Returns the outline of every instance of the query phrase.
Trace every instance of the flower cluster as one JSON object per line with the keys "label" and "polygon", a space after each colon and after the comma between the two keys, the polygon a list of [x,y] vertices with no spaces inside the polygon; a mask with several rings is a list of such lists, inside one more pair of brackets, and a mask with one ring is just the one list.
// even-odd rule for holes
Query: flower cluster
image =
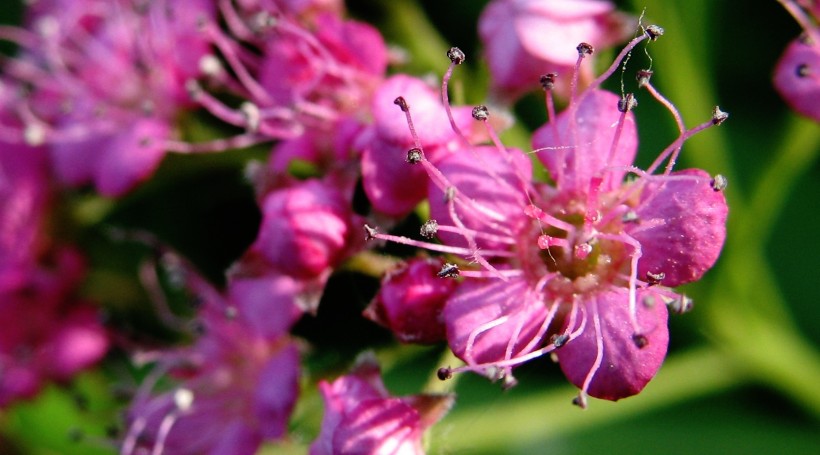
{"label": "flower cluster", "polygon": [[[199,0],[182,4],[168,0],[39,0],[28,7],[24,28],[0,27],[0,37],[18,44],[18,54],[4,62],[0,79],[0,307],[6,319],[25,320],[0,334],[0,407],[35,394],[44,379],[64,380],[103,357],[110,340],[94,308],[76,292],[85,266],[78,250],[49,239],[49,211],[56,194],[90,191],[115,200],[150,179],[167,153],[215,153],[250,147],[269,152],[266,162],[248,162],[246,174],[261,216],[254,239],[225,272],[223,284],[210,283],[194,266],[151,233],[124,231],[124,237],[146,244],[157,257],[144,263],[139,276],[160,318],[178,332],[184,344],[160,347],[120,333],[116,345],[138,366],[151,364],[127,407],[118,446],[121,454],[254,454],[264,444],[288,439],[291,417],[302,394],[321,393],[326,411],[310,453],[424,453],[424,432],[447,413],[455,400],[452,394],[391,395],[382,382],[374,355],[361,355],[348,375],[315,381],[304,359],[312,352],[296,334],[299,322],[317,315],[330,278],[342,268],[380,277],[381,285],[362,315],[391,331],[401,343],[445,344],[465,365],[430,372],[443,380],[468,370],[515,386],[514,367],[549,354],[580,392],[576,403],[586,407],[588,395],[613,401],[639,393],[662,365],[668,346],[667,312],[684,313],[693,303],[673,288],[700,279],[716,262],[724,242],[727,211],[724,178],[699,169],[674,170],[686,139],[727,119],[718,107],[704,124],[687,129],[678,111],[651,85],[651,70],[638,71],[637,86],[670,110],[680,134],[646,170],[634,165],[638,144],[634,93],[605,91],[603,82],[626,65],[633,50],[662,36],[659,26],[647,26],[603,0],[491,0],[477,24],[491,76],[492,103],[511,103],[540,86],[544,91],[549,120],[532,134],[531,152],[503,146],[497,132],[511,121],[484,106],[451,106],[448,83],[466,54],[454,47],[441,86],[399,71],[378,29],[350,18],[339,0]],[[635,34],[603,73],[595,76],[593,50],[624,41]],[[415,239],[392,230],[419,213],[428,216]],[[186,126],[192,117],[217,126],[206,141],[191,135]],[[417,248],[416,255],[390,259],[378,240]],[[186,316],[170,308],[169,293],[194,303]]]}

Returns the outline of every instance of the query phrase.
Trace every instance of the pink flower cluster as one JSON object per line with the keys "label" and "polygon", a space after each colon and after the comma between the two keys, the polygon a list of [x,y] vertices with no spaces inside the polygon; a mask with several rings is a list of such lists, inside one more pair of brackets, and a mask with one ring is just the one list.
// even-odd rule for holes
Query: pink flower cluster
{"label": "pink flower cluster", "polygon": [[[389,49],[375,27],[347,18],[339,0],[199,0],[183,4],[169,0],[39,0],[30,7],[24,28],[0,27],[0,37],[19,44],[19,54],[5,62],[0,81],[0,313],[25,322],[0,333],[0,406],[34,394],[44,379],[63,380],[101,358],[109,342],[91,307],[75,293],[84,273],[78,252],[45,239],[52,192],[90,185],[105,197],[123,196],[154,173],[166,153],[211,153],[268,143],[269,161],[247,165],[261,218],[255,238],[227,271],[223,288],[208,282],[186,261],[150,235],[134,235],[159,253],[170,277],[164,287],[154,275],[149,295],[159,301],[171,286],[198,303],[191,319],[181,326],[188,344],[157,349],[124,342],[121,347],[153,365],[126,411],[121,454],[255,454],[263,443],[285,439],[299,395],[310,385],[302,377],[304,345],[292,332],[299,320],[316,314],[331,275],[373,257],[382,240],[416,247],[420,252],[389,269],[371,264],[383,281],[364,316],[392,331],[401,343],[446,343],[465,365],[439,369],[440,379],[468,370],[514,386],[514,367],[550,353],[580,393],[576,404],[586,406],[587,395],[614,401],[638,393],[661,367],[668,346],[667,312],[685,313],[692,301],[672,288],[700,279],[717,261],[726,234],[725,178],[697,169],[673,170],[685,139],[727,118],[717,107],[707,122],[687,130],[677,110],[652,86],[650,70],[638,72],[638,87],[669,108],[681,133],[646,170],[634,166],[638,143],[634,94],[606,92],[601,86],[632,50],[663,35],[661,27],[645,26],[601,0],[493,0],[487,6],[477,26],[492,77],[493,101],[510,102],[540,86],[545,92],[549,121],[533,133],[531,153],[502,145],[496,130],[509,122],[483,106],[450,106],[448,82],[466,56],[455,47],[447,54],[452,62],[439,89],[416,77],[389,70]],[[382,384],[374,357],[362,356],[348,375],[316,384],[325,404],[324,420],[310,453],[423,453],[423,433],[451,408],[453,395],[392,396]],[[194,143],[183,134],[186,118],[195,114],[224,124],[225,137]],[[639,30],[604,73],[596,77],[590,61],[595,48],[615,45]],[[417,240],[388,232],[412,214],[428,213]],[[534,179],[533,165],[542,167],[549,179]],[[555,95],[566,103],[557,113]]]}

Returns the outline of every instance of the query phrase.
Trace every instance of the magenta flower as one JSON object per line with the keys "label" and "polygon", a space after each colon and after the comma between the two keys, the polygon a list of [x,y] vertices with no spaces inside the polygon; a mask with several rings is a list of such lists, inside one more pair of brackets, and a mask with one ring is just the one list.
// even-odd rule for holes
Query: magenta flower
{"label": "magenta flower", "polygon": [[73,248],[55,245],[45,232],[51,196],[44,150],[17,144],[0,143],[0,322],[0,408],[15,400],[33,397],[48,380],[64,381],[100,360],[109,348],[108,334],[102,326],[93,305],[77,296],[77,289],[84,276],[84,261]]}
{"label": "magenta flower", "polygon": [[53,252],[48,259],[52,265],[39,265],[0,270],[0,321],[4,322],[0,335],[0,408],[15,400],[33,397],[48,380],[66,381],[80,371],[94,364],[102,358],[108,349],[109,338],[93,305],[76,297],[76,290],[84,274],[84,264],[78,253],[68,247]]}
{"label": "magenta flower", "polygon": [[364,316],[391,330],[399,341],[406,343],[435,343],[446,339],[444,322],[442,312],[445,302],[456,287],[456,282],[452,280],[443,280],[438,275],[444,264],[441,259],[412,259],[386,275],[383,280],[377,295],[365,311]]}
{"label": "magenta flower", "polygon": [[[228,290],[228,298],[220,294],[190,272],[185,271],[188,286],[205,301],[199,315],[203,333],[193,345],[163,353],[153,374],[144,384],[132,403],[127,416],[129,427],[120,452],[125,455],[139,453],[142,448],[165,454],[222,454],[253,455],[262,442],[280,439],[286,434],[288,421],[298,395],[299,351],[287,333],[300,312],[295,312],[291,300],[268,301],[263,311],[248,304],[254,298],[246,296],[248,289]],[[167,372],[176,380],[172,390],[151,394],[160,375]],[[242,303],[232,299],[239,295],[247,297]],[[289,289],[285,286],[278,293],[286,293]]]}
{"label": "magenta flower", "polygon": [[341,377],[331,383],[320,382],[319,387],[325,402],[325,413],[320,434],[310,447],[310,455],[352,454],[398,454],[423,455],[422,439],[425,431],[446,414],[453,402],[453,397],[448,395],[419,395],[399,398],[391,396],[382,383],[378,366],[374,358],[364,356],[349,375]]}
{"label": "magenta flower", "polygon": [[29,23],[36,32],[10,28],[0,29],[0,37],[17,42],[22,49],[20,55],[6,64],[4,74],[20,93],[14,104],[21,126],[3,124],[5,141],[49,146],[57,176],[70,186],[91,183],[103,194],[113,196],[121,195],[152,174],[164,155],[173,136],[173,126],[181,110],[192,106],[185,87],[187,79],[198,76],[200,59],[209,52],[209,43],[198,30],[198,22],[212,20],[215,6],[204,0],[186,3],[185,9],[151,1],[142,7],[127,1],[99,1],[67,2],[55,0],[40,3],[29,13]]}
{"label": "magenta flower", "polygon": [[[603,0],[494,0],[487,5],[479,20],[479,36],[483,44],[491,75],[493,87],[508,98],[514,99],[537,88],[538,79],[543,73],[556,72],[562,76],[571,74],[576,60],[575,46],[580,42],[587,42],[598,48],[606,48],[623,41],[635,30],[634,20],[622,13],[617,12],[611,2]],[[593,67],[589,66],[581,72],[581,78],[586,81],[591,80]],[[567,94],[569,78],[563,78],[560,89],[561,93]]]}
{"label": "magenta flower", "polygon": [[820,28],[817,23],[820,18],[820,7],[816,3],[812,5],[808,2],[801,2],[806,10],[801,9],[794,2],[782,1],[804,30],[804,34],[789,44],[778,62],[774,72],[774,85],[779,94],[793,110],[800,114],[820,122]]}
{"label": "magenta flower", "polygon": [[[475,371],[513,385],[512,367],[547,353],[555,353],[568,379],[582,390],[577,404],[585,406],[586,395],[615,400],[638,393],[656,373],[665,355],[668,341],[667,304],[677,313],[689,308],[690,301],[669,288],[697,280],[715,263],[724,242],[727,207],[722,191],[726,180],[696,169],[671,172],[685,138],[722,121],[727,115],[716,108],[712,120],[687,131],[680,122],[681,134],[646,172],[632,166],[637,146],[633,95],[618,96],[597,88],[613,72],[630,49],[646,38],[657,38],[663,30],[649,26],[646,34],[631,41],[608,70],[584,91],[573,95],[567,109],[533,134],[536,156],[549,172],[553,184],[532,181],[529,158],[518,150],[501,147],[466,147],[433,163],[422,155],[417,162],[429,176],[430,215],[437,221],[440,245],[369,232],[372,237],[402,242],[464,257],[470,261],[445,264],[439,275],[464,278],[443,309],[449,346],[467,365],[442,372],[443,378],[456,371]],[[649,82],[649,72],[641,72],[642,84],[653,96],[660,97]],[[475,118],[486,122],[489,113],[483,106],[475,109]],[[578,65],[590,50],[584,45],[578,47]],[[653,174],[667,158],[669,162],[661,173]]]}
{"label": "magenta flower", "polygon": [[[223,11],[230,35],[215,24],[206,27],[206,34],[211,38],[226,62],[230,73],[214,60],[210,73],[212,78],[235,95],[245,100],[239,107],[230,107],[195,84],[190,85],[194,98],[212,114],[225,122],[246,129],[245,133],[228,140],[226,145],[239,146],[277,139],[294,139],[306,134],[324,134],[349,117],[363,121],[367,115],[365,109],[373,92],[384,76],[387,64],[387,49],[379,32],[367,24],[342,18],[329,12],[297,16],[293,9],[312,8],[309,2],[286,2],[247,16],[249,12],[257,11],[257,2],[246,2],[248,10],[234,10],[230,2],[225,2]],[[322,9],[325,2],[313,5]]]}

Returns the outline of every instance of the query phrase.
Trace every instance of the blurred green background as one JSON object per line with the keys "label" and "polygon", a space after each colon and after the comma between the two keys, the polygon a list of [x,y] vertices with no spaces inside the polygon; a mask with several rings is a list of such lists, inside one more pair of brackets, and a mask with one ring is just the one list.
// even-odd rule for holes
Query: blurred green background
{"label": "blurred green background", "polygon": [[[569,404],[576,392],[548,360],[534,361],[518,370],[519,386],[507,392],[479,377],[465,375],[457,382],[458,404],[428,437],[430,453],[499,454],[595,454],[599,453],[690,454],[820,453],[820,247],[818,203],[820,199],[820,126],[790,112],[771,87],[771,72],[782,50],[801,30],[775,0],[747,2],[697,0],[684,2],[653,0],[616,3],[636,15],[646,7],[646,21],[663,26],[667,33],[649,48],[655,64],[653,82],[681,111],[688,127],[705,121],[716,104],[732,115],[727,122],[686,142],[678,168],[697,167],[729,177],[730,218],[728,240],[719,263],[701,282],[684,288],[697,304],[691,313],[671,318],[671,351],[659,374],[640,395],[615,403],[593,400],[585,412]],[[135,277],[136,266],[150,254],[143,246],[113,242],[106,233],[110,227],[149,229],[193,261],[218,284],[224,270],[254,238],[259,215],[242,173],[249,159],[264,159],[267,150],[261,148],[212,156],[170,156],[152,180],[120,201],[103,200],[83,190],[65,195],[64,234],[87,249],[93,268],[86,288],[107,310],[111,326],[129,335],[140,333],[157,343],[177,339],[150,315],[147,299]],[[378,285],[375,279],[347,271],[332,279],[317,318],[305,318],[295,330],[309,345],[303,397],[293,419],[291,441],[266,448],[266,453],[301,453],[317,433],[322,404],[313,387],[319,376],[341,374],[358,351],[374,346],[384,365],[386,384],[396,394],[418,393],[440,365],[443,348],[396,347],[387,332],[358,317]],[[0,454],[113,454],[110,440],[119,430],[120,388],[128,388],[140,373],[129,367],[126,354],[115,350],[102,366],[64,387],[50,387],[39,399],[0,412]],[[349,0],[352,15],[376,24],[390,42],[408,49],[412,61],[400,71],[441,75],[447,63],[443,50],[455,44],[467,52],[469,63],[457,71],[453,85],[468,102],[480,103],[486,91],[486,75],[475,34],[476,22],[485,0],[407,1]],[[640,163],[647,163],[677,136],[672,117],[639,92]],[[516,106],[523,127],[532,129],[545,119],[541,99],[533,95]],[[189,118],[187,135],[201,138],[214,128],[201,118]],[[19,21],[19,2],[4,0],[0,12],[3,23]],[[510,143],[521,142],[520,130],[506,136]]]}

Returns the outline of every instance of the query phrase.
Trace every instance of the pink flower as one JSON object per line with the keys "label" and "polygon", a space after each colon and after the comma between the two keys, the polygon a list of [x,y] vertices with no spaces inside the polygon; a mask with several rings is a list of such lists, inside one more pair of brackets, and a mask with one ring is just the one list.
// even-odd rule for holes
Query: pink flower
{"label": "pink flower", "polygon": [[820,6],[816,4],[812,5],[808,2],[801,2],[806,10],[802,10],[792,2],[784,2],[789,11],[804,29],[804,34],[790,43],[779,60],[775,69],[773,81],[775,88],[788,105],[798,113],[820,122],[820,27],[816,24],[820,14]]}
{"label": "pink flower", "polygon": [[453,397],[445,395],[420,395],[397,398],[390,395],[381,381],[378,366],[373,358],[366,357],[360,360],[350,375],[341,377],[331,383],[320,382],[319,387],[325,402],[325,413],[320,434],[310,447],[310,455],[352,454],[423,454],[422,439],[424,432],[444,415],[452,405]]}
{"label": "pink flower", "polygon": [[0,332],[0,407],[5,406],[14,400],[34,397],[47,380],[67,381],[75,374],[99,361],[106,352],[109,344],[108,335],[100,323],[98,315],[92,305],[75,297],[76,289],[84,274],[84,264],[78,253],[71,249],[65,248],[53,252],[52,265],[29,265],[0,271],[0,320],[5,321]]}
{"label": "pink flower", "polygon": [[377,296],[364,312],[365,316],[391,330],[400,341],[406,343],[435,343],[446,339],[442,310],[445,302],[456,287],[456,282],[452,280],[441,280],[438,274],[444,264],[442,260],[430,258],[426,259],[412,259],[384,277]]}
{"label": "pink flower", "polygon": [[[563,76],[572,73],[577,55],[574,51],[576,45],[581,42],[587,42],[598,48],[606,48],[626,39],[634,29],[634,21],[624,14],[617,12],[612,2],[601,0],[494,0],[487,5],[479,20],[479,36],[485,48],[485,53],[491,73],[493,87],[512,100],[538,87],[539,76],[554,71]],[[590,79],[592,66],[588,66],[580,76],[585,79]],[[567,93],[569,78],[563,78],[561,93]]]}
{"label": "pink flower", "polygon": [[229,73],[216,62],[210,73],[214,80],[245,101],[238,107],[231,107],[209,94],[196,84],[191,85],[193,96],[211,113],[225,122],[246,129],[245,133],[229,140],[229,145],[237,146],[277,139],[295,139],[306,133],[327,132],[348,117],[362,121],[366,116],[366,108],[373,92],[384,76],[387,64],[387,51],[383,39],[376,29],[364,23],[343,19],[332,13],[320,13],[308,18],[294,16],[288,5],[269,11],[264,10],[245,19],[240,11],[233,11],[226,1],[225,16],[230,35],[213,23],[206,27],[206,33],[214,42],[234,76]]}
{"label": "pink flower", "polygon": [[[229,289],[226,298],[189,271],[185,271],[187,285],[204,300],[199,317],[203,333],[193,345],[162,354],[157,366],[132,403],[128,415],[129,428],[120,451],[126,455],[138,453],[141,447],[165,454],[212,454],[253,455],[262,442],[281,438],[287,433],[287,424],[297,399],[299,372],[299,351],[287,333],[298,316],[290,300],[269,301],[263,311],[247,304],[252,298],[237,302],[234,298],[247,294],[248,290]],[[168,371],[176,380],[173,390],[151,394],[159,376]],[[284,294],[290,290],[284,285],[278,292]]]}
{"label": "pink flower", "polygon": [[[724,242],[727,207],[722,191],[726,180],[696,169],[671,172],[684,139],[727,118],[717,107],[711,120],[687,131],[680,122],[681,134],[645,172],[632,165],[637,147],[637,134],[632,110],[636,105],[630,93],[621,97],[597,88],[613,72],[630,49],[646,38],[657,38],[663,30],[649,26],[647,34],[633,40],[604,74],[582,93],[574,94],[567,109],[533,134],[536,156],[549,172],[553,184],[533,181],[529,158],[518,150],[501,147],[469,146],[432,162],[422,153],[418,163],[427,173],[431,218],[437,220],[440,245],[370,232],[371,236],[462,256],[468,261],[444,265],[439,276],[464,278],[443,309],[449,346],[467,365],[441,373],[443,377],[457,371],[475,371],[513,386],[512,367],[547,353],[555,353],[567,378],[582,390],[577,404],[585,406],[586,395],[615,400],[638,393],[656,373],[665,355],[668,341],[666,304],[679,313],[689,308],[690,301],[669,288],[699,279],[715,263]],[[659,96],[643,71],[642,85],[654,96]],[[488,114],[484,107],[476,108],[476,119],[486,122]],[[653,174],[667,158],[669,162],[661,174]],[[586,55],[581,47],[579,61]]]}
{"label": "pink flower", "polygon": [[[21,95],[14,102],[19,125],[6,124],[6,141],[49,146],[57,176],[70,186],[93,183],[101,193],[111,196],[121,195],[152,174],[163,157],[173,135],[173,126],[180,111],[192,106],[185,85],[188,79],[198,76],[200,59],[209,52],[209,43],[199,31],[198,22],[212,20],[215,6],[205,0],[191,2],[180,8],[153,1],[140,8],[127,1],[86,0],[82,2],[40,1],[28,16],[31,30],[3,29],[3,37],[17,42],[23,50],[17,58],[8,62],[4,69],[10,83],[18,87]],[[177,45],[185,41],[184,49]]]}
{"label": "pink flower", "polygon": [[51,199],[44,149],[0,142],[0,319],[3,325],[0,331],[0,408],[17,399],[33,397],[48,380],[66,381],[79,371],[97,362],[107,351],[109,340],[93,306],[75,295],[84,274],[84,263],[79,254],[70,247],[55,247],[45,231]]}
{"label": "pink flower", "polygon": [[346,195],[329,183],[318,179],[311,179],[268,193],[262,201],[263,220],[256,240],[250,249],[250,254],[258,255],[271,267],[278,272],[301,279],[312,279],[325,275],[349,255],[357,242],[353,240],[360,237],[358,229],[352,229],[357,218],[353,213]]}

